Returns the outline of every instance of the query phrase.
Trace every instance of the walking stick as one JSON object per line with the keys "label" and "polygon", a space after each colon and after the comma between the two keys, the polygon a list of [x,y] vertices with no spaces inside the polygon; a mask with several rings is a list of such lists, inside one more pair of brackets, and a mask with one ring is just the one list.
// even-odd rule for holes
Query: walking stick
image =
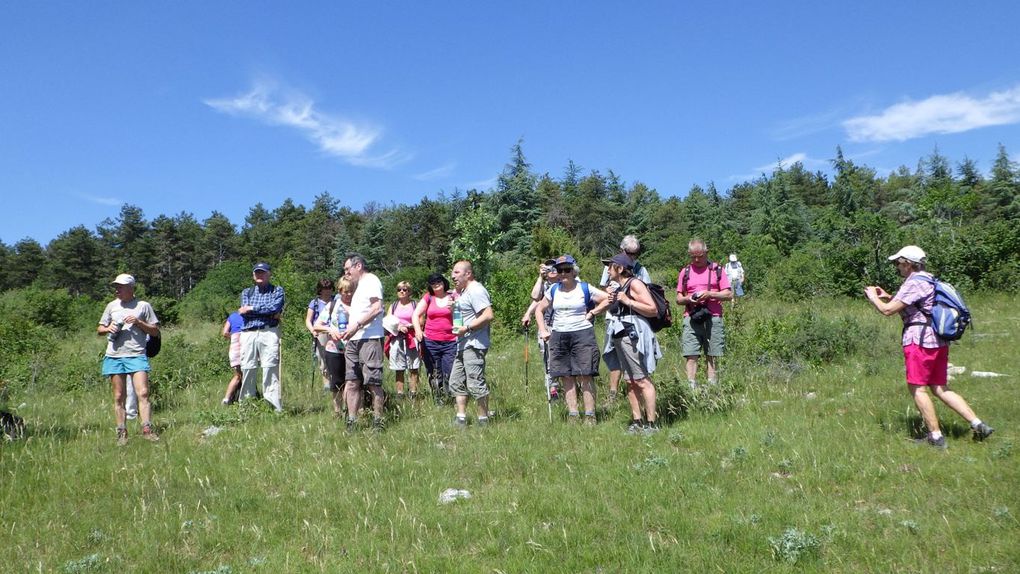
{"label": "walking stick", "polygon": [[529,325],[525,325],[523,333],[524,337],[524,364],[525,368],[524,372],[525,384],[526,390],[529,383],[529,330],[530,332]]}
{"label": "walking stick", "polygon": [[[548,379],[546,379],[545,384],[547,395],[547,403],[549,422],[553,423],[552,408],[552,402],[551,387],[548,383]],[[543,346],[543,355],[544,373],[548,375],[548,342],[547,340]]]}

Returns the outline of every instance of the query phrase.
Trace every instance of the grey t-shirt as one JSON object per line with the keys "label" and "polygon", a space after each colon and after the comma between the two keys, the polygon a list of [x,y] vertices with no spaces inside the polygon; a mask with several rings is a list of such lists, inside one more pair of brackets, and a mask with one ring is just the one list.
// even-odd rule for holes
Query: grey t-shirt
{"label": "grey t-shirt", "polygon": [[146,323],[158,324],[158,320],[150,303],[136,299],[124,303],[119,299],[115,299],[106,305],[99,324],[103,326],[107,326],[114,322],[122,324],[121,330],[108,341],[106,352],[106,356],[116,358],[130,357],[144,355],[147,335],[141,328],[136,325],[123,324],[126,317],[132,315]]}
{"label": "grey t-shirt", "polygon": [[[465,326],[469,325],[487,308],[491,306],[489,294],[485,287],[477,281],[471,281],[465,290],[460,295],[455,304],[459,307]],[[466,335],[458,338],[458,349],[470,348],[487,349],[490,345],[490,325],[486,324],[485,326]]]}

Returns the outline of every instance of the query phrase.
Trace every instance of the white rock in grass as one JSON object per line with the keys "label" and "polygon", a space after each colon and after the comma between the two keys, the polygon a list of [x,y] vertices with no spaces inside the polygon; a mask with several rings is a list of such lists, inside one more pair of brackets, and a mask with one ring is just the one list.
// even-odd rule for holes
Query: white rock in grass
{"label": "white rock in grass", "polygon": [[216,435],[221,432],[222,428],[214,425],[203,430],[201,434],[201,438],[206,439]]}
{"label": "white rock in grass", "polygon": [[459,499],[464,499],[471,498],[471,495],[469,491],[461,489],[448,488],[441,493],[439,497],[439,502],[442,504],[447,504],[455,501]]}
{"label": "white rock in grass", "polygon": [[962,374],[966,372],[966,367],[962,366],[956,366],[951,363],[947,364],[947,375],[951,376],[956,375]]}
{"label": "white rock in grass", "polygon": [[1006,377],[1010,375],[998,373],[983,371],[972,371],[971,374],[974,377],[985,378]]}

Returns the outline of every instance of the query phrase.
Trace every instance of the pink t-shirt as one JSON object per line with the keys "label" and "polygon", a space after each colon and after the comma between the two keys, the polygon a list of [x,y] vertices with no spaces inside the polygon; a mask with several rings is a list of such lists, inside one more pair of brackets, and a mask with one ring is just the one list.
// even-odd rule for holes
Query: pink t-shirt
{"label": "pink t-shirt", "polygon": [[452,332],[453,324],[452,303],[456,298],[455,292],[450,292],[442,301],[442,306],[439,299],[435,298],[430,294],[426,294],[418,304],[426,306],[425,317],[424,337],[429,340],[445,342],[457,341],[457,337]]}
{"label": "pink t-shirt", "polygon": [[[686,295],[703,291],[718,291],[731,289],[731,285],[727,274],[720,269],[714,262],[700,269],[690,265],[690,273],[687,283],[687,293],[683,292],[684,267],[679,271],[677,284],[677,294]],[[705,306],[709,309],[713,316],[721,316],[723,311],[721,302],[714,299],[706,301]],[[692,306],[687,306],[684,315],[689,315]]]}
{"label": "pink t-shirt", "polygon": [[[918,271],[911,274],[904,282],[892,299],[901,301],[907,306],[899,312],[905,326],[910,323],[927,323],[927,318],[923,312],[930,313],[934,302],[932,295],[934,291],[934,286],[918,277],[932,278],[928,272]],[[912,325],[905,328],[902,337],[902,346],[913,344],[926,348],[935,348],[946,346],[946,342],[936,336],[934,329],[920,325]]]}

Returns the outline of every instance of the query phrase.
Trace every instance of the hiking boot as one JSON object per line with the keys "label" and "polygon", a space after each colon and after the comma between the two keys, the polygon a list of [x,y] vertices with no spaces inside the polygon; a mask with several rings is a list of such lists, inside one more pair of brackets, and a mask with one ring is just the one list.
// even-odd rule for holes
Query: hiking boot
{"label": "hiking boot", "polygon": [[579,420],[579,414],[577,413],[568,413],[567,420],[568,424],[573,425],[574,425],[578,424]]}
{"label": "hiking boot", "polygon": [[973,440],[978,441],[982,441],[989,437],[996,430],[983,422],[973,429]]}
{"label": "hiking boot", "polygon": [[398,402],[402,402],[404,400],[405,396],[406,395],[402,392],[398,392],[400,393],[396,393],[396,399]]}
{"label": "hiking boot", "polygon": [[596,416],[592,415],[586,415],[583,422],[584,426],[593,427],[597,424]]}
{"label": "hiking boot", "polygon": [[612,405],[616,402],[618,394],[618,390],[610,390],[608,394],[608,398],[607,400],[608,404]]}
{"label": "hiking boot", "polygon": [[459,429],[465,429],[467,426],[467,418],[455,417],[453,421],[453,426]]}
{"label": "hiking boot", "polygon": [[632,420],[627,429],[627,434],[640,434],[643,430],[644,426],[641,420]]}
{"label": "hiking boot", "polygon": [[385,431],[385,423],[384,419],[380,418],[373,418],[372,429],[375,432],[381,432]]}
{"label": "hiking boot", "polygon": [[937,439],[932,439],[930,435],[928,435],[922,438],[916,439],[913,442],[918,445],[927,445],[939,450],[947,450],[947,444],[945,436],[941,436]]}
{"label": "hiking boot", "polygon": [[643,435],[651,435],[659,432],[660,430],[659,426],[655,422],[651,422],[646,424],[642,430]]}
{"label": "hiking boot", "polygon": [[696,391],[700,388],[696,381],[692,380],[688,380],[688,385],[691,391]]}
{"label": "hiking boot", "polygon": [[411,392],[409,395],[409,397],[412,402],[417,400],[418,398],[418,393],[416,392]]}
{"label": "hiking boot", "polygon": [[125,446],[127,443],[128,437],[126,428],[121,427],[116,429],[117,440],[116,442],[117,446]]}
{"label": "hiking boot", "polygon": [[157,442],[161,439],[154,429],[151,423],[148,423],[143,426],[142,433],[143,438],[151,442]]}
{"label": "hiking boot", "polygon": [[357,419],[351,418],[347,418],[345,425],[346,432],[351,433],[355,432],[357,429]]}
{"label": "hiking boot", "polygon": [[486,427],[488,426],[490,421],[488,417],[482,417],[477,419],[477,425],[480,427]]}

